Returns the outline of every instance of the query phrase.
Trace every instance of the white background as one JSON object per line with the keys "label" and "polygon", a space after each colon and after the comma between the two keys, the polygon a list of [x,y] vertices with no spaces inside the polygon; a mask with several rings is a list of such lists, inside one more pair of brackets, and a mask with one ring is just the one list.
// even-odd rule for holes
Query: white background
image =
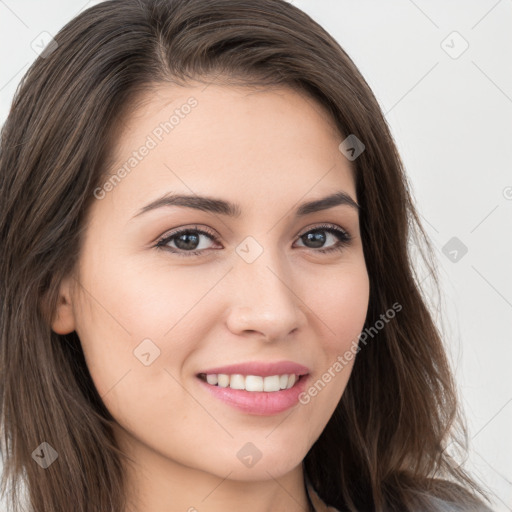
{"label": "white background", "polygon": [[[443,291],[443,320],[439,319],[453,363],[469,427],[471,450],[468,467],[477,480],[485,484],[493,496],[496,511],[512,511],[512,286],[512,37],[512,0],[451,1],[402,0],[384,1],[330,0],[293,0],[294,4],[305,11],[334,36],[354,61],[373,90],[384,112],[402,156],[421,218],[436,249]],[[81,10],[100,2],[79,0],[56,1],[0,0],[0,124],[5,120],[18,83],[37,55],[30,46],[43,30],[53,35]],[[454,263],[441,251],[451,237],[457,237],[469,250]],[[458,56],[465,44],[470,46]]]}

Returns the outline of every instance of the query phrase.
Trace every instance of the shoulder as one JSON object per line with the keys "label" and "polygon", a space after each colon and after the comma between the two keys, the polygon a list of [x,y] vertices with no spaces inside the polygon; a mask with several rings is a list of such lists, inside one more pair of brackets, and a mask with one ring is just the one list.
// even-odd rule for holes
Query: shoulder
{"label": "shoulder", "polygon": [[[495,512],[484,504],[476,501],[471,505],[467,503],[459,503],[430,494],[422,493],[418,505],[418,512],[422,512],[424,510],[434,510],[437,512]],[[341,512],[337,508],[328,505],[322,501],[309,481],[308,482],[307,487],[308,493],[315,508],[316,512]]]}
{"label": "shoulder", "polygon": [[428,504],[434,509],[439,512],[493,512],[489,507],[482,503],[475,503],[470,505],[466,504],[457,503],[450,500],[439,498],[441,497],[433,496],[432,495],[428,497]]}
{"label": "shoulder", "polygon": [[472,493],[467,489],[455,482],[442,479],[432,479],[428,488],[421,489],[416,489],[411,495],[415,503],[419,504],[419,509],[424,508],[438,512],[493,512],[476,493]]}

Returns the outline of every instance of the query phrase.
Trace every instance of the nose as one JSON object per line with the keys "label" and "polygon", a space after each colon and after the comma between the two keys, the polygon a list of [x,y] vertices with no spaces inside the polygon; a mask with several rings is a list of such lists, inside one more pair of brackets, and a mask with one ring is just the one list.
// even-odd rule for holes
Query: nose
{"label": "nose", "polygon": [[227,327],[236,335],[246,335],[249,331],[254,336],[263,337],[268,341],[275,341],[283,339],[304,326],[306,319],[303,309],[304,304],[294,289],[294,283],[288,267],[280,263],[280,257],[267,249],[256,261],[249,263],[242,260],[236,262],[235,267],[229,274],[229,294],[231,301],[227,318]]}

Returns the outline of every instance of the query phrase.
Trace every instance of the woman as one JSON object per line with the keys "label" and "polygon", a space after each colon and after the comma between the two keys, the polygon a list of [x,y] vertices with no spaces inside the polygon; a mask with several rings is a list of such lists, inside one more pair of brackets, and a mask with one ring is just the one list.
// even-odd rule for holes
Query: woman
{"label": "woman", "polygon": [[28,506],[32,511],[79,511],[270,510],[388,511],[489,510],[478,496],[482,491],[446,452],[464,430],[443,345],[415,278],[407,241],[427,242],[410,197],[400,158],[376,100],[353,62],[332,38],[303,12],[281,0],[110,0],[85,11],[63,28],[24,78],[2,132],[0,166],[2,422],[3,428],[4,488],[12,484],[12,511],[22,510],[16,486],[26,482]]}

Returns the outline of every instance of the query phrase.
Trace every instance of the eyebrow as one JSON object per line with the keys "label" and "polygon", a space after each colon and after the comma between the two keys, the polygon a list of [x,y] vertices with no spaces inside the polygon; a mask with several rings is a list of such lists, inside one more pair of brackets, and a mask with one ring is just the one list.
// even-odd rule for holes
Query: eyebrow
{"label": "eyebrow", "polygon": [[[131,218],[135,218],[149,211],[164,207],[175,206],[185,207],[236,218],[240,216],[242,212],[240,205],[216,198],[194,195],[181,195],[168,193],[146,205]],[[350,206],[359,212],[361,207],[356,202],[350,195],[343,191],[339,191],[323,198],[303,203],[295,210],[295,216],[299,217],[338,206],[343,205]]]}

